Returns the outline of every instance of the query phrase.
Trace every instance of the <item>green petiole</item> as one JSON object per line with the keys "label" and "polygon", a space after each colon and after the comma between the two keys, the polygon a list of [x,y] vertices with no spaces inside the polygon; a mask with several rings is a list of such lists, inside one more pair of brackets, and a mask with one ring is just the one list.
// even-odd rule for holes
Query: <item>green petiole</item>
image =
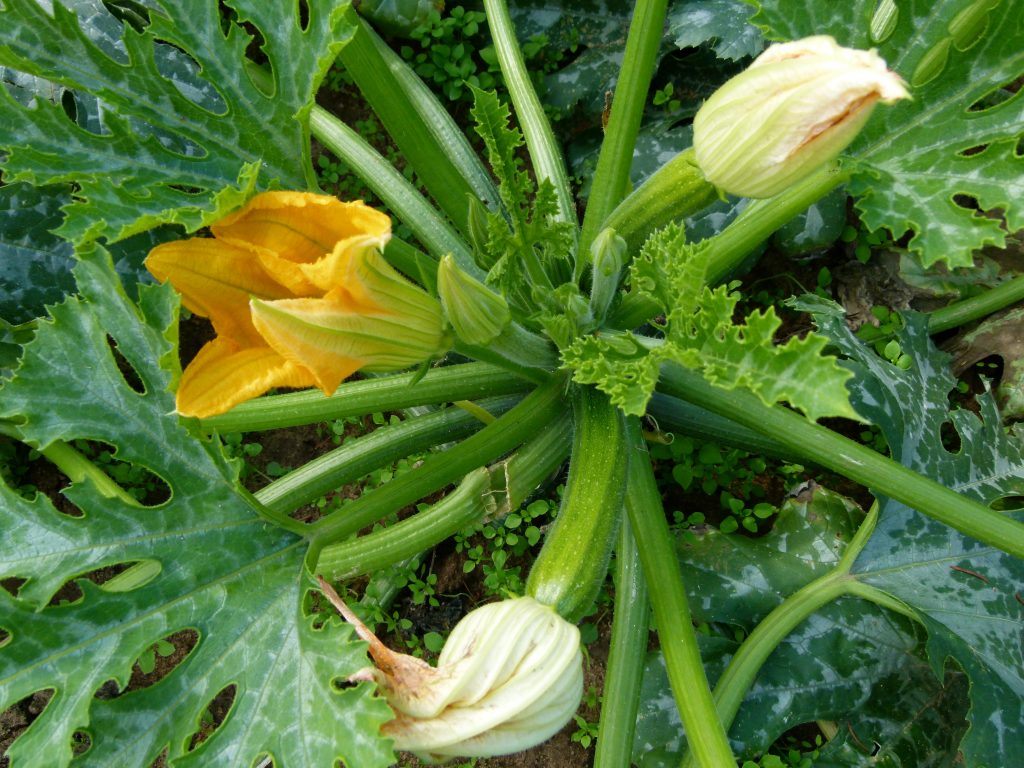
{"label": "green petiole", "polygon": [[535,389],[514,408],[494,422],[446,451],[429,456],[417,468],[358,498],[341,511],[308,526],[312,535],[307,564],[313,572],[320,553],[325,546],[343,540],[360,529],[464,476],[469,472],[509,452],[542,430],[545,425],[557,417],[561,409],[561,391],[564,383],[557,379]]}
{"label": "green petiole", "polygon": [[[386,466],[399,459],[441,444],[466,437],[479,429],[481,424],[477,416],[461,408],[448,408],[435,412],[410,418],[397,424],[381,427],[316,458],[272,483],[254,494],[257,500],[267,507],[283,513],[290,513],[302,505],[338,487],[357,480],[378,467]],[[502,413],[514,405],[514,399],[505,399],[488,404],[492,411]]]}
{"label": "green petiole", "polygon": [[690,748],[700,768],[719,768],[736,765],[724,728],[718,716],[701,659],[671,533],[669,529],[638,418],[628,418],[627,425],[629,460],[626,500],[626,512],[636,539],[673,694],[685,727]]}
{"label": "green petiole", "polygon": [[776,440],[798,455],[811,456],[816,463],[897,500],[978,540],[1018,557],[1024,557],[1024,525],[1004,515],[935,482],[894,461],[780,406],[768,406],[752,393],[740,390],[724,390],[709,384],[697,373],[676,365],[667,365],[663,371],[661,382],[666,392],[726,417]]}
{"label": "green petiole", "polygon": [[666,0],[640,0],[634,7],[621,68],[618,76],[610,113],[601,147],[584,218],[576,268],[576,279],[580,277],[591,244],[601,228],[614,225],[604,223],[612,209],[621,201],[628,189],[633,153],[642,115],[655,65],[665,22],[667,4]]}
{"label": "green petiole", "polygon": [[361,537],[324,547],[317,565],[318,571],[333,580],[344,579],[386,568],[432,547],[466,527],[488,516],[502,515],[519,506],[531,492],[564,461],[569,446],[568,431],[570,419],[564,414],[552,422],[533,440],[528,443],[509,459],[488,469],[480,468],[467,474],[457,488],[432,506],[396,524]]}
{"label": "green petiole", "polygon": [[618,768],[630,764],[645,656],[647,650],[650,613],[649,596],[635,540],[628,520],[623,520],[615,553],[615,605],[608,660],[606,665],[601,716],[593,768]]}
{"label": "green petiole", "polygon": [[396,411],[414,406],[438,404],[459,400],[477,400],[489,397],[522,393],[530,388],[530,383],[512,376],[499,367],[484,363],[467,363],[429,370],[419,379],[416,372],[343,383],[333,395],[328,397],[315,390],[264,397],[243,403],[227,413],[201,420],[200,429],[222,433],[258,431],[320,422],[378,412]]}

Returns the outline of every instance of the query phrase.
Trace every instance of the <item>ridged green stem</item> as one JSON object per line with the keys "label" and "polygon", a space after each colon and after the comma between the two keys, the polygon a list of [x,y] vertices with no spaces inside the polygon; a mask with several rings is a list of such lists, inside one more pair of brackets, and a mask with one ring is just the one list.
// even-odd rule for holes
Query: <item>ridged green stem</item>
{"label": "ridged green stem", "polygon": [[576,224],[577,217],[562,153],[529,76],[505,0],[484,0],[483,5],[501,69],[526,141],[533,168],[538,180],[550,180],[556,193],[559,220]]}
{"label": "ridged green stem", "polygon": [[979,295],[959,301],[930,313],[928,329],[932,334],[958,327],[972,321],[986,316],[1024,299],[1024,275],[1005,282]]}
{"label": "ridged green stem", "polygon": [[506,454],[537,433],[562,410],[561,396],[564,383],[559,379],[554,379],[528,394],[517,406],[494,422],[447,450],[430,456],[412,470],[365,494],[337,512],[312,524],[310,528],[313,534],[307,564],[312,571],[323,547],[348,538],[351,534],[457,480],[469,472]]}
{"label": "ridged green stem", "polygon": [[[713,286],[724,279],[755,248],[786,223],[847,180],[850,172],[833,163],[815,172],[775,197],[752,202],[732,223],[719,233],[706,241],[710,250],[706,283]],[[673,195],[670,182],[659,180],[649,194],[644,189],[674,163],[680,164],[680,172],[685,177],[685,151],[660,170],[615,210],[607,223],[622,235],[622,227],[613,224],[621,217],[630,231],[636,231],[637,221],[642,223],[641,229],[648,228],[643,217],[652,218],[660,208],[668,207],[677,200],[699,199],[695,191],[684,190]],[[630,293],[626,296],[609,320],[610,327],[629,329],[642,325],[661,311],[657,303],[637,294]],[[635,247],[640,244],[633,239],[623,235]],[[697,181],[690,179],[687,184],[698,185]],[[678,217],[690,215],[684,211]]]}
{"label": "ridged green stem", "polygon": [[610,115],[606,126],[584,218],[577,260],[577,278],[590,249],[590,244],[601,230],[608,215],[627,193],[634,148],[662,37],[668,0],[639,0],[634,7],[621,68],[618,74]]}
{"label": "ridged green stem", "polygon": [[467,231],[467,194],[493,205],[498,201],[498,193],[488,173],[466,138],[446,109],[405,61],[386,44],[360,17],[350,10],[349,14],[355,25],[355,34],[339,52],[338,57],[397,145],[402,155],[417,173],[419,179],[439,206],[465,235]]}
{"label": "ridged green stem", "polygon": [[473,260],[469,247],[444,218],[403,175],[350,127],[319,106],[314,106],[310,113],[310,130],[321,143],[354,171],[381,199],[399,220],[407,224],[432,255],[438,259],[450,252],[458,265],[469,274],[480,277],[482,273]]}
{"label": "ridged green stem", "polygon": [[570,422],[566,413],[545,427],[537,437],[526,444],[508,460],[488,469],[480,468],[467,474],[457,488],[440,501],[400,522],[369,534],[325,547],[317,564],[318,571],[331,580],[346,579],[386,568],[432,547],[463,529],[489,516],[504,514],[519,507],[528,495],[563,462],[568,452]]}
{"label": "ridged green stem", "polygon": [[454,490],[428,508],[398,523],[356,538],[326,546],[321,552],[316,564],[316,572],[331,581],[345,580],[384,569],[426,550],[493,512],[497,504],[492,497],[491,474],[482,467],[468,473]]}
{"label": "ridged green stem", "polygon": [[[321,455],[270,484],[254,494],[255,498],[268,508],[288,514],[304,504],[338,487],[357,480],[377,468],[388,465],[399,459],[444,443],[464,438],[481,428],[481,422],[472,414],[461,408],[453,407],[420,416],[415,416],[397,424],[380,427],[365,435],[349,441],[330,452]],[[511,408],[515,400],[509,399],[487,404],[490,410],[499,413]]]}
{"label": "ridged green stem", "polygon": [[384,248],[383,255],[389,264],[420,285],[433,296],[437,296],[437,281],[438,261],[397,237],[392,237]]}
{"label": "ridged green stem", "polygon": [[472,345],[460,340],[456,340],[455,349],[459,353],[478,360],[500,366],[522,378],[538,383],[547,381],[560,364],[557,350],[547,338],[531,332],[513,320],[500,334],[485,346]]}
{"label": "ridged green stem", "polygon": [[984,543],[1019,557],[1024,557],[1024,525],[1004,515],[937,483],[898,463],[780,406],[767,406],[758,397],[746,391],[720,389],[708,383],[696,372],[671,364],[663,369],[661,384],[664,391],[726,417],[774,439],[799,455],[812,456],[815,463],[839,473],[867,487],[876,493],[883,493]]}
{"label": "ridged green stem", "polygon": [[816,171],[772,198],[752,201],[730,225],[708,241],[711,249],[707,270],[706,282],[713,286],[722,280],[759,245],[789,221],[848,180],[850,171],[833,162]]}
{"label": "ridged green stem", "polygon": [[606,664],[600,722],[593,768],[621,768],[630,764],[645,659],[647,650],[650,613],[649,596],[635,540],[628,520],[623,520],[615,556],[615,604],[608,659]]}
{"label": "ridged green stem", "polygon": [[328,397],[315,390],[263,397],[244,402],[227,413],[200,420],[201,429],[220,433],[258,431],[320,422],[377,412],[395,411],[419,405],[429,405],[462,400],[472,400],[524,392],[530,388],[530,384],[495,366],[484,363],[467,363],[428,370],[419,380],[416,372],[343,383],[333,395]]}
{"label": "ridged green stem", "polygon": [[792,461],[797,460],[810,461],[809,457],[800,457],[790,448],[781,444],[771,437],[754,431],[731,420],[687,402],[656,391],[649,402],[646,414],[654,419],[658,428],[664,431],[691,436],[703,440],[709,440],[756,454]]}
{"label": "ridged green stem", "polygon": [[626,499],[626,510],[638,547],[671,688],[685,728],[689,746],[701,768],[723,768],[735,766],[736,762],[712,697],[701,658],[684,588],[679,564],[644,440],[639,419],[632,417],[627,420],[629,463]]}

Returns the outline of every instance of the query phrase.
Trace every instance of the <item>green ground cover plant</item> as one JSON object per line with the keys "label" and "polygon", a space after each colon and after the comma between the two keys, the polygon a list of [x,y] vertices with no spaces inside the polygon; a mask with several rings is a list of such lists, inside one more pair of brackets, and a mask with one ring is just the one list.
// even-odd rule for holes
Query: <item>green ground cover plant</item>
{"label": "green ground cover plant", "polygon": [[[32,712],[9,732],[2,759],[20,766],[385,766],[513,754],[564,728],[593,766],[1012,766],[1024,744],[1023,445],[1012,423],[1020,407],[1013,303],[1024,299],[1024,282],[1010,256],[1021,228],[1024,0],[750,0],[597,0],[569,13],[558,3],[489,1],[445,15],[429,2],[343,2],[1,0],[0,14],[0,504],[0,712]],[[854,270],[889,270],[933,311],[917,312],[849,292],[845,305],[865,310],[859,330],[832,296],[848,285],[834,255]],[[481,598],[443,628],[422,624],[421,609],[444,609],[434,554],[454,551]],[[351,90],[363,100],[350,124],[322,105]],[[356,190],[353,173],[389,214],[335,198]],[[600,687],[585,677],[598,641],[608,652]],[[976,322],[952,342],[957,364],[935,343]],[[788,258],[776,276],[750,271]]]}

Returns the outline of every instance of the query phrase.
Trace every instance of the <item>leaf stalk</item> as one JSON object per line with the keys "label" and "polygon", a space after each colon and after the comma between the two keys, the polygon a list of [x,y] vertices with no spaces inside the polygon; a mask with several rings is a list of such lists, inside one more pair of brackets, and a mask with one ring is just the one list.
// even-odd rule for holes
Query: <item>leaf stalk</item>
{"label": "leaf stalk", "polygon": [[692,754],[701,768],[719,768],[736,765],[722,722],[718,716],[701,659],[678,561],[638,419],[633,416],[626,421],[629,444],[629,465],[625,507],[637,544],[673,694],[683,722]]}

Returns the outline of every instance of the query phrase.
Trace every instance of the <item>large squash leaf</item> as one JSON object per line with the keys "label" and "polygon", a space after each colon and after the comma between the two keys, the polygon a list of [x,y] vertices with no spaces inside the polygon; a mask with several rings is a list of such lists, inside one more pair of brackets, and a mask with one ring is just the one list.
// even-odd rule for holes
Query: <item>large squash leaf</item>
{"label": "large squash leaf", "polygon": [[[793,726],[818,720],[834,720],[842,732],[867,741],[884,736],[893,752],[924,754],[924,744],[934,741],[936,722],[944,734],[955,736],[946,748],[946,757],[954,756],[966,703],[963,689],[944,691],[919,653],[919,631],[906,619],[858,599],[843,599],[812,615],[774,651],[762,669],[729,732],[734,747],[744,757],[755,757]],[[835,566],[864,515],[853,503],[825,489],[810,483],[784,504],[774,530],[757,540],[710,530],[680,538],[681,562],[694,619],[723,629],[727,624],[748,632],[787,596]],[[633,757],[641,766],[676,765],[685,743],[660,654],[653,654],[647,663]],[[725,632],[716,636],[700,635],[702,653],[710,680],[715,681],[739,645]]]}
{"label": "large squash leaf", "polygon": [[[45,305],[57,303],[76,289],[72,271],[75,261],[71,244],[52,233],[62,220],[61,207],[71,202],[71,192],[67,184],[36,187],[23,183],[15,183],[0,187],[0,320],[13,324],[24,323],[45,314]],[[117,272],[130,294],[138,282],[153,282],[142,262],[149,250],[157,244],[180,235],[180,230],[169,225],[144,232],[110,245],[110,250]]]}
{"label": "large squash leaf", "polygon": [[[1018,591],[1024,578],[1024,561],[970,538],[882,495],[878,527],[854,565],[853,573],[860,579],[900,599],[916,611],[928,633],[927,652],[937,677],[953,659],[970,677],[971,727],[961,746],[967,765],[996,767],[1014,763],[1024,740],[1024,608]],[[949,358],[930,343],[925,316],[909,314],[897,341],[914,362],[906,371],[886,362],[851,334],[839,312],[816,301],[819,327],[852,359],[851,401],[861,414],[880,426],[896,461],[983,503],[1024,495],[1024,446],[1017,435],[1004,431],[992,396],[980,397],[980,417],[965,409],[950,410],[948,396],[955,383],[949,372]],[[954,428],[959,445],[944,446],[941,438],[947,425]]]}
{"label": "large squash leaf", "polygon": [[[9,0],[0,5],[0,65],[74,90],[77,108],[89,112],[90,120],[72,120],[62,104],[39,98],[28,108],[0,88],[1,148],[5,151],[4,180],[44,184],[71,182],[79,189],[58,234],[78,242],[104,237],[116,240],[164,222],[180,223],[194,231],[240,203],[255,184],[299,188],[315,185],[309,158],[307,117],[315,90],[336,51],[352,33],[346,3],[318,0],[301,3],[268,3],[251,0],[228,2],[234,19],[216,3],[196,3],[185,0],[155,0],[144,28],[120,24],[99,0],[74,0],[67,5],[53,3],[52,12],[35,0]],[[265,88],[256,83],[247,54],[254,35],[246,29],[258,31],[270,78]]]}
{"label": "large squash leaf", "polygon": [[[1024,0],[907,0],[891,4],[868,0],[808,4],[802,0],[747,0],[761,8],[754,20],[772,39],[795,39],[814,34],[832,34],[841,44],[861,48],[876,47],[889,66],[909,82],[914,100],[878,109],[851,150],[860,169],[850,185],[863,221],[873,230],[886,226],[897,238],[909,230],[915,234],[908,245],[929,265],[943,259],[951,266],[971,266],[971,252],[986,244],[1004,245],[1005,234],[1024,228],[1024,160],[1016,149],[1024,121],[1024,100],[1011,86],[1024,72],[1024,47],[1020,22],[1024,15]],[[875,18],[876,8],[892,5],[896,11],[887,24]],[[998,218],[978,211],[1002,210],[1008,226],[1004,230]]]}
{"label": "large squash leaf", "polygon": [[[90,481],[74,483],[63,493],[82,514],[78,518],[58,511],[45,495],[27,499],[0,483],[0,525],[4,532],[0,577],[26,579],[15,596],[0,589],[0,626],[8,635],[0,649],[0,710],[41,689],[54,691],[47,708],[7,750],[13,768],[64,766],[71,760],[72,733],[87,731],[92,745],[75,763],[89,766],[149,766],[165,749],[168,765],[248,765],[260,754],[271,754],[279,767],[330,768],[340,758],[348,765],[384,766],[392,755],[378,728],[392,713],[367,685],[340,690],[334,683],[366,665],[365,649],[348,627],[310,615],[301,539],[260,519],[250,498],[238,490],[236,472],[214,443],[197,442],[178,422],[169,388],[176,371],[177,300],[167,287],[141,286],[138,307],[125,296],[106,252],[93,245],[75,270],[81,295],[52,308],[52,320],[41,321],[35,339],[25,347],[20,366],[2,388],[0,416],[14,421],[27,440],[40,447],[81,437],[114,445],[117,458],[146,468],[167,483],[171,498],[153,507],[137,506],[103,496]],[[110,679],[123,689],[136,659],[161,638],[188,629],[199,637],[191,653],[158,684],[108,699],[94,696]],[[65,582],[102,567],[127,563],[148,563],[156,575],[136,587],[113,592],[79,579],[84,598],[68,605],[48,605]],[[208,703],[228,685],[236,689],[228,718],[208,740],[189,753],[189,739]],[[133,388],[120,371],[107,337],[139,377]]]}

